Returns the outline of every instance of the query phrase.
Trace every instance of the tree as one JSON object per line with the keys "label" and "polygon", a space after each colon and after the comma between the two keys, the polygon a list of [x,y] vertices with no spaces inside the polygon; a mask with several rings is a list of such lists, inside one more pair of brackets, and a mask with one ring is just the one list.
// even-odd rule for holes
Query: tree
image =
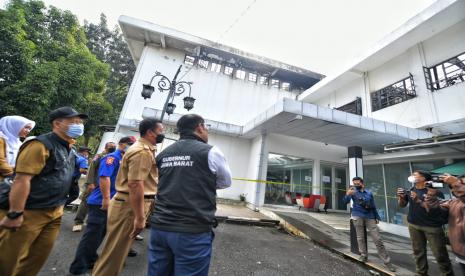
{"label": "tree", "polygon": [[54,7],[46,8],[42,1],[34,1],[12,0],[4,11],[0,11],[0,116],[18,114],[32,119],[38,123],[34,133],[43,133],[49,130],[48,113],[57,107],[69,105],[85,112],[91,117],[86,123],[86,129],[84,142],[87,146],[90,137],[99,134],[98,125],[112,121],[113,106],[105,100],[106,85],[110,72],[109,66],[97,58],[87,47],[87,41],[84,30],[79,24],[75,16],[70,11],[62,11]]}
{"label": "tree", "polygon": [[106,87],[105,98],[113,106],[112,124],[116,124],[117,119],[125,100],[130,83],[134,75],[136,69],[127,45],[117,25],[111,32],[108,27],[106,16],[102,13],[100,17],[100,22],[96,24],[85,22],[84,27],[88,40],[87,45],[91,52],[95,55],[102,61],[109,65],[111,69],[110,75]]}

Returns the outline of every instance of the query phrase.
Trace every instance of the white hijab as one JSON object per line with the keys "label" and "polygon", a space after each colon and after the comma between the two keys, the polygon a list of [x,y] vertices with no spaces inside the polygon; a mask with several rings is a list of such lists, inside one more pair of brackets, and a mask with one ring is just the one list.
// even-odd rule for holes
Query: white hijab
{"label": "white hijab", "polygon": [[9,164],[14,167],[15,165],[17,155],[20,147],[22,143],[19,138],[19,133],[26,125],[31,124],[33,130],[35,122],[24,117],[20,116],[6,116],[0,119],[0,137],[4,138],[7,145],[7,160]]}

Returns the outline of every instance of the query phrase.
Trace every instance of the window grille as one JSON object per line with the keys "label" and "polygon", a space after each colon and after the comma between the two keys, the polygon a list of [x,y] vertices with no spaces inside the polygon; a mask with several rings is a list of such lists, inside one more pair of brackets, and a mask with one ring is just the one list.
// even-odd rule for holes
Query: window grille
{"label": "window grille", "polygon": [[441,63],[431,67],[423,67],[427,88],[428,90],[433,91],[442,89],[465,81],[465,52]]}
{"label": "window grille", "polygon": [[410,73],[410,76],[391,85],[385,87],[377,91],[371,93],[372,111],[376,111],[399,103],[403,102],[416,97],[416,93],[415,88],[413,76]]}

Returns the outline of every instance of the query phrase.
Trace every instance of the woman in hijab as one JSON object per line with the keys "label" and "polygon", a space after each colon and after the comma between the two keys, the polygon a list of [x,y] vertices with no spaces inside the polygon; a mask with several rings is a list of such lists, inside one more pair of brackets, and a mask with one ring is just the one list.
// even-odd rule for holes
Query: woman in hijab
{"label": "woman in hijab", "polygon": [[6,116],[0,119],[0,180],[5,176],[12,175],[16,160],[17,155],[22,142],[34,127],[35,126],[35,122],[21,116]]}

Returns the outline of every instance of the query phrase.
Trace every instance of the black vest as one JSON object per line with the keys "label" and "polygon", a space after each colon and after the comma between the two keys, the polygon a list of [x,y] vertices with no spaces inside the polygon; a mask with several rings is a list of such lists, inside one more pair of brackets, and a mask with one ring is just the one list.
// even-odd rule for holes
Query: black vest
{"label": "black vest", "polygon": [[200,141],[192,136],[187,137],[181,137],[181,139],[161,152],[157,157],[156,163],[158,167],[159,177],[157,197],[155,207],[151,221],[154,228],[165,231],[192,233],[201,233],[211,231],[216,211],[216,176],[211,171],[208,164],[208,155],[212,146]]}
{"label": "black vest", "polygon": [[30,187],[30,193],[26,202],[26,209],[34,209],[55,207],[60,206],[65,204],[71,183],[75,164],[75,155],[74,151],[69,149],[67,142],[62,139],[55,134],[51,132],[32,139],[23,144],[20,150],[31,141],[37,140],[44,144],[49,152],[49,157],[46,161],[46,165],[40,173],[32,178]]}

